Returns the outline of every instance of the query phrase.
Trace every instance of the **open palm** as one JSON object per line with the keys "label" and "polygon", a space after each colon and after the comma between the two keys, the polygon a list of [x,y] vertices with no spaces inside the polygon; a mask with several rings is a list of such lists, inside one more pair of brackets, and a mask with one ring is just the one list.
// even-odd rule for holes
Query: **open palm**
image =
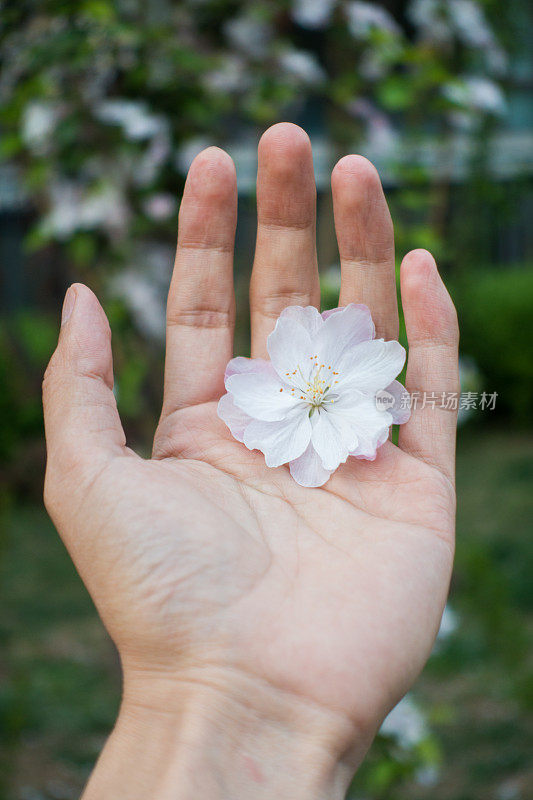
{"label": "open palm", "polygon": [[[349,749],[351,736],[369,740],[385,714],[412,683],[430,652],[446,597],[453,559],[454,503],[453,477],[455,414],[440,407],[418,407],[401,431],[399,448],[387,441],[374,462],[348,460],[320,489],[306,489],[293,482],[287,467],[267,469],[262,454],[234,441],[216,413],[216,401],[223,392],[223,371],[232,354],[234,312],[232,262],[237,200],[234,166],[225,152],[211,147],[195,159],[189,174],[180,213],[178,252],[169,296],[164,404],[151,460],[142,460],[126,447],[112,391],[112,362],[107,320],[93,293],[79,284],[70,290],[76,302],[64,326],[45,380],[45,409],[49,457],[46,488],[47,506],[119,650],[126,676],[150,674],[215,691],[268,697],[273,704],[285,697],[303,718],[312,713],[333,721],[343,748]],[[257,247],[251,284],[252,357],[264,357],[266,338],[284,306],[320,303],[315,243],[315,190],[310,143],[298,127],[282,123],[266,131],[259,148]],[[370,306],[380,337],[397,338],[398,326],[392,225],[377,173],[364,158],[348,155],[337,164],[332,177],[334,211],[342,268],[341,304],[363,302]],[[409,343],[407,386],[411,392],[457,392],[457,326],[453,306],[429,253],[415,250],[403,260],[402,297]]]}

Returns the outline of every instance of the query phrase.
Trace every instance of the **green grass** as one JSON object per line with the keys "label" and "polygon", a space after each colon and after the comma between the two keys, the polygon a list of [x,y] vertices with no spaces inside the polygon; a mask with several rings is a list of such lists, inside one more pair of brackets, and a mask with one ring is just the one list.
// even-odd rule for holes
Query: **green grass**
{"label": "green grass", "polygon": [[[377,800],[524,800],[532,795],[533,774],[531,766],[533,687],[529,678],[532,666],[526,645],[533,629],[533,586],[531,580],[533,553],[533,435],[498,431],[480,431],[474,428],[461,435],[458,451],[459,500],[457,558],[450,603],[458,615],[458,628],[431,659],[413,693],[426,711],[440,749],[440,774],[435,786],[421,786],[411,781],[387,790],[387,782],[368,797]],[[2,745],[0,756],[0,800],[67,800],[77,797],[117,712],[119,695],[119,671],[116,655],[97,617],[94,607],[44,511],[37,507],[15,508],[5,516],[0,540],[2,601],[0,645],[6,657],[0,667],[0,721]]]}

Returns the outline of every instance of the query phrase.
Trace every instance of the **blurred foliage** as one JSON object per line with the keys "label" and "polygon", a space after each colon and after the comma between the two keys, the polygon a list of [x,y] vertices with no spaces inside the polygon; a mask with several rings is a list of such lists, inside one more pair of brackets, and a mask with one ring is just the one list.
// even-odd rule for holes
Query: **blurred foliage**
{"label": "blurred foliage", "polygon": [[175,236],[175,205],[189,161],[206,143],[242,142],[279,118],[308,121],[339,150],[368,138],[373,141],[394,139],[399,130],[417,139],[483,129],[485,121],[501,117],[506,103],[499,84],[507,70],[507,55],[490,21],[496,4],[471,0],[369,3],[340,0],[257,0],[252,4],[236,0],[185,0],[177,4],[164,0],[29,0],[2,6],[3,35],[0,46],[0,122],[3,132],[0,155],[18,163],[38,216],[30,241],[33,249],[55,241],[69,264],[80,274],[136,262],[141,242]]}
{"label": "blurred foliage", "polygon": [[512,415],[523,423],[527,422],[533,402],[533,339],[527,335],[519,335],[530,329],[533,305],[533,270],[525,267],[521,269],[474,270],[464,276],[455,286],[454,296],[459,310],[462,352],[474,358],[483,376],[486,391],[497,391],[499,410]]}

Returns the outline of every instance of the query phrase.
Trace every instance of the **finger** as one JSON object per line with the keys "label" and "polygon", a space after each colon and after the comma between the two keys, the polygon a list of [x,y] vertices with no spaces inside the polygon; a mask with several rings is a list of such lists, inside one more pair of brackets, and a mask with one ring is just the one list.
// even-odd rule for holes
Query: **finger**
{"label": "finger", "polygon": [[92,291],[82,284],[75,284],[68,290],[63,307],[63,320],[58,344],[48,366],[43,383],[43,402],[48,458],[47,462],[46,493],[50,497],[50,490],[65,478],[78,488],[88,481],[113,458],[126,454],[124,434],[119,417],[113,392],[113,372],[110,329],[104,312]]}
{"label": "finger", "polygon": [[410,420],[400,427],[399,442],[401,449],[441,470],[453,481],[455,456],[456,411],[442,407],[449,394],[459,392],[458,357],[458,325],[454,305],[440,277],[433,257],[426,250],[414,250],[404,258],[401,268],[401,291],[409,348],[406,382],[406,387],[411,394],[416,392]]}
{"label": "finger", "polygon": [[267,130],[259,142],[257,190],[258,224],[256,250],[250,288],[251,332],[252,357],[266,357],[266,340],[283,308],[289,305],[319,305],[320,293],[316,253],[315,221],[316,217],[316,191],[310,140],[306,133],[296,125],[281,122]]}
{"label": "finger", "polygon": [[388,340],[398,338],[398,315],[395,273],[393,226],[379,176],[374,166],[362,156],[348,154],[338,162],[332,173],[332,190],[335,222],[341,265],[341,289],[339,302],[341,306],[353,302],[363,303],[370,308],[376,327],[376,335]]}
{"label": "finger", "polygon": [[235,306],[233,287],[233,255],[237,210],[237,192],[235,168],[230,156],[219,148],[210,147],[197,156],[190,167],[180,209],[177,251],[167,306],[167,326],[165,380],[162,422],[177,409],[219,398],[224,391],[223,380],[225,366],[232,356]]}

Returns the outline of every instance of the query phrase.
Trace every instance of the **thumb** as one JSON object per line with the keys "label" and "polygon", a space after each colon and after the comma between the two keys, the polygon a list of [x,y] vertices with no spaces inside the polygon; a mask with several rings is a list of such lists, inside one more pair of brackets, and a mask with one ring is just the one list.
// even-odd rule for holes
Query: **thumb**
{"label": "thumb", "polygon": [[110,326],[104,312],[93,291],[81,284],[75,284],[68,289],[64,302],[59,342],[46,371],[43,383],[43,400],[48,460],[44,495],[50,496],[50,489],[67,478],[69,486],[83,487],[113,458],[126,454],[125,439],[113,392],[113,373]]}

